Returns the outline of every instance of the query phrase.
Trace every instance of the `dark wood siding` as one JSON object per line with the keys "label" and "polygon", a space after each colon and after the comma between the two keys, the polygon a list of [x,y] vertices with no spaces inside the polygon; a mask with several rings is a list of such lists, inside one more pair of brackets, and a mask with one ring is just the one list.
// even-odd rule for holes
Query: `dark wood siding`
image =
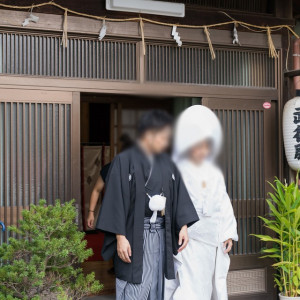
{"label": "dark wood siding", "polygon": [[[53,35],[39,35],[15,33],[0,33],[0,73],[12,75],[23,75],[53,77],[134,81],[138,80],[138,65],[139,53],[135,42],[125,42],[114,40],[99,41],[94,39],[76,38],[70,38],[68,48],[63,48],[61,44],[61,38]],[[149,82],[182,83],[205,85],[234,86],[241,87],[276,88],[276,69],[277,63],[275,59],[270,58],[267,50],[250,50],[241,48],[235,49],[231,48],[216,48],[216,60],[212,60],[208,47],[194,47],[190,46],[178,47],[172,45],[148,44],[145,60],[145,79]]]}
{"label": "dark wood siding", "polygon": [[271,88],[275,88],[275,78],[276,60],[270,58],[267,51],[235,49],[216,49],[216,59],[212,61],[209,49],[206,47],[183,47],[160,45],[147,45],[146,70],[146,81],[159,82],[187,83],[194,84],[203,84],[250,87]]}
{"label": "dark wood siding", "polygon": [[17,224],[19,218],[23,209],[28,208],[31,203],[37,203],[39,199],[47,199],[47,203],[52,204],[57,199],[61,199],[62,202],[71,200],[72,196],[71,167],[71,108],[71,103],[22,102],[0,101],[0,219],[7,225]]}
{"label": "dark wood siding", "polygon": [[0,73],[9,74],[15,74],[41,76],[82,78],[91,79],[124,80],[136,80],[136,44],[131,42],[111,41],[103,41],[101,42],[96,39],[88,39],[70,38],[68,41],[68,48],[63,47],[61,41],[61,37],[55,36],[6,33],[0,33],[0,53],[2,53],[2,57],[0,65]]}

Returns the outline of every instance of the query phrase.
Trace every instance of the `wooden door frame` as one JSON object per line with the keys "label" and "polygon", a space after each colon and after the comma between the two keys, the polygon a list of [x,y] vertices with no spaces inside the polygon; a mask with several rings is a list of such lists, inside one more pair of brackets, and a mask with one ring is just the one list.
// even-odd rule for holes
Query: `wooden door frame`
{"label": "wooden door frame", "polygon": [[[80,147],[81,143],[80,139],[81,137],[80,132],[81,128],[80,123],[80,92],[72,92],[72,108],[71,132],[71,172],[72,176],[71,180],[72,188],[72,198],[76,200],[77,204],[81,204],[81,156]],[[80,228],[82,220],[80,217],[78,221]]]}

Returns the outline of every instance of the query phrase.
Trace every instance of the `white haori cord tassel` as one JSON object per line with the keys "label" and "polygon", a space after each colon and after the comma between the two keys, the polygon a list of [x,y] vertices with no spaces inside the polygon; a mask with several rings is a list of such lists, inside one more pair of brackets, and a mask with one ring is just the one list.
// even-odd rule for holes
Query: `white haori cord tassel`
{"label": "white haori cord tassel", "polygon": [[151,216],[150,223],[155,223],[157,219],[157,213],[158,211],[162,211],[165,209],[166,203],[166,197],[165,197],[161,195],[155,195],[151,197],[148,193],[147,195],[150,199],[149,203],[149,207],[152,212],[153,210],[152,218]]}

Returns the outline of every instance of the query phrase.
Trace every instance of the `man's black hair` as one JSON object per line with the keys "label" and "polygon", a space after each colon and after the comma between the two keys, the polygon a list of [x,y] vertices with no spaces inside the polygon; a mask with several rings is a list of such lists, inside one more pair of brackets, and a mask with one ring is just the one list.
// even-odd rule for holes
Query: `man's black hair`
{"label": "man's black hair", "polygon": [[134,144],[132,139],[131,138],[127,133],[123,133],[120,137],[119,139],[121,143],[121,152],[129,148]]}
{"label": "man's black hair", "polygon": [[138,122],[137,127],[137,136],[140,137],[144,135],[146,131],[152,130],[156,130],[158,131],[163,129],[168,126],[172,126],[173,122],[173,119],[171,115],[167,112],[163,110],[160,110],[156,109],[154,110],[150,110],[146,112],[143,114]]}

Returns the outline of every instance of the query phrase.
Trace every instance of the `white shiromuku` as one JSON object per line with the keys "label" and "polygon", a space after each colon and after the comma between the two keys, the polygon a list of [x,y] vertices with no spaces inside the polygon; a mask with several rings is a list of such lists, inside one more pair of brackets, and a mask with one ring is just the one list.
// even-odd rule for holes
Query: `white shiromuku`
{"label": "white shiromuku", "polygon": [[[200,220],[188,229],[190,241],[186,248],[174,258],[176,280],[166,280],[165,287],[165,300],[179,300],[183,299],[196,300],[228,300],[226,280],[230,262],[229,255],[224,253],[223,242],[229,239],[238,240],[236,221],[230,199],[227,193],[223,175],[219,168],[214,164],[214,159],[218,154],[221,145],[222,133],[220,124],[215,114],[209,109],[200,105],[196,105],[189,108],[183,112],[178,121],[175,136],[173,158],[182,176]],[[195,145],[207,139],[211,141],[212,148],[210,157],[199,166],[192,163],[187,157],[187,151]]]}

